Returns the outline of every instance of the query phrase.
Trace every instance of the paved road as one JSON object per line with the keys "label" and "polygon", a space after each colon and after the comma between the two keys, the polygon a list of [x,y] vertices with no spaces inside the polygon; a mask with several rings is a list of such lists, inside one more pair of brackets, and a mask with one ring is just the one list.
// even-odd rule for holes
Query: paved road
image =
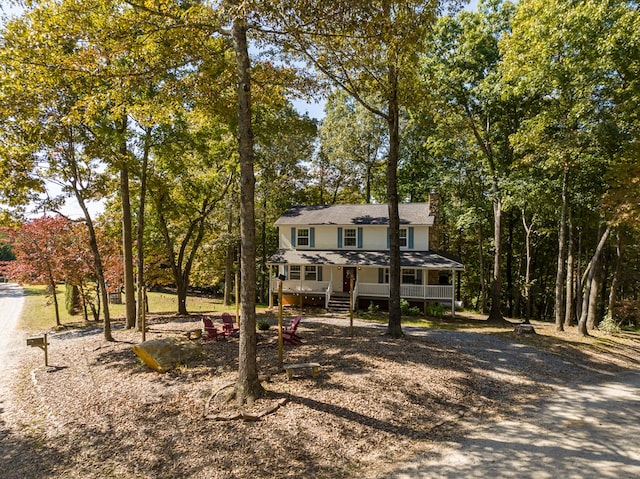
{"label": "paved road", "polygon": [[5,380],[10,372],[14,370],[15,366],[13,359],[17,350],[23,347],[24,334],[16,332],[16,327],[21,313],[24,300],[22,288],[13,283],[0,283],[0,391],[4,391]]}
{"label": "paved road", "polygon": [[24,338],[24,334],[16,332],[16,326],[21,313],[24,300],[22,288],[14,284],[6,283],[0,283],[0,425],[8,397],[8,393],[11,382],[15,377],[17,365],[15,360],[16,356],[16,351],[23,346]]}
{"label": "paved road", "polygon": [[475,428],[462,441],[400,467],[389,479],[464,478],[495,479],[499,478],[564,479],[628,479],[640,477],[640,374],[633,373],[597,384],[561,388],[546,400],[543,406],[522,417]]}

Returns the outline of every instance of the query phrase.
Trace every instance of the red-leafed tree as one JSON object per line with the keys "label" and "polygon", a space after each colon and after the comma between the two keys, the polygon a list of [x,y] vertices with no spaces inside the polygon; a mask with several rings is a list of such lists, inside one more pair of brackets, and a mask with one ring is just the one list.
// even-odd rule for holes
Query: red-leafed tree
{"label": "red-leafed tree", "polygon": [[8,267],[8,276],[14,280],[36,284],[46,284],[52,297],[56,316],[56,325],[60,326],[59,308],[56,293],[56,286],[58,282],[64,280],[64,265],[68,260],[69,246],[74,235],[72,222],[62,216],[50,217],[46,216],[23,223],[13,236],[13,247],[16,258]]}

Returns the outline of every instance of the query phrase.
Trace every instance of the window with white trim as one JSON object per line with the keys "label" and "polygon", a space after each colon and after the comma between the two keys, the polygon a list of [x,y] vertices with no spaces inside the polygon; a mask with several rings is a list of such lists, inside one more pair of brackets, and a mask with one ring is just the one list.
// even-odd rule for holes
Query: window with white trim
{"label": "window with white trim", "polygon": [[354,228],[345,228],[344,231],[344,240],[343,242],[345,247],[356,247],[357,243],[357,230]]}
{"label": "window with white trim", "polygon": [[416,284],[416,280],[417,276],[416,270],[412,268],[406,268],[402,269],[402,284]]}
{"label": "window with white trim", "polygon": [[380,283],[388,284],[389,282],[389,268],[379,268],[378,281]]}
{"label": "window with white trim", "polygon": [[401,248],[406,248],[408,245],[408,230],[405,228],[401,228],[399,231],[399,244]]}
{"label": "window with white trim", "polygon": [[317,281],[317,266],[305,266],[304,280],[308,281]]}
{"label": "window with white trim", "polygon": [[309,229],[298,229],[297,232],[297,245],[300,246],[309,246],[310,242],[309,241]]}
{"label": "window with white trim", "polygon": [[301,269],[300,265],[290,265],[289,270],[289,279],[294,280],[298,280],[300,279]]}

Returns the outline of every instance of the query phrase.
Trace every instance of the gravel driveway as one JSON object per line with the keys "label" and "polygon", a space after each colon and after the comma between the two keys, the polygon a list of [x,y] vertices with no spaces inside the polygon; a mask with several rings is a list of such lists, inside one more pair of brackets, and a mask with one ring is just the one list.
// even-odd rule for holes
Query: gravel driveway
{"label": "gravel driveway", "polygon": [[573,387],[562,387],[545,401],[544,405],[516,418],[474,428],[463,440],[403,466],[388,479],[452,478],[521,478],[542,479],[549,478],[578,479],[606,478],[627,479],[640,477],[640,374],[636,373],[598,383]]}
{"label": "gravel driveway", "polygon": [[[598,479],[604,478],[627,479],[640,477],[640,373],[632,373],[621,376],[599,374],[578,364],[524,345],[505,341],[493,335],[408,327],[403,327],[405,334],[422,337],[445,344],[475,357],[479,368],[497,377],[501,375],[512,376],[534,365],[534,371],[528,370],[528,374],[554,386],[555,390],[551,395],[521,411],[516,417],[489,424],[474,424],[473,418],[467,421],[468,433],[457,442],[442,447],[431,454],[400,465],[387,479],[467,478]],[[368,324],[383,331],[387,326]],[[575,384],[568,384],[566,378],[575,378]],[[358,327],[369,323],[357,322]]]}

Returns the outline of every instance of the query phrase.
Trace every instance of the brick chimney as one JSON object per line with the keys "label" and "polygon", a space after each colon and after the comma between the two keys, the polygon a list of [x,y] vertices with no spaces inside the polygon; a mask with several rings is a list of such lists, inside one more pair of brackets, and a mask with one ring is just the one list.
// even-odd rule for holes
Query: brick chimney
{"label": "brick chimney", "polygon": [[429,215],[437,218],[440,204],[440,195],[434,188],[429,194],[429,201],[428,205],[429,211]]}

